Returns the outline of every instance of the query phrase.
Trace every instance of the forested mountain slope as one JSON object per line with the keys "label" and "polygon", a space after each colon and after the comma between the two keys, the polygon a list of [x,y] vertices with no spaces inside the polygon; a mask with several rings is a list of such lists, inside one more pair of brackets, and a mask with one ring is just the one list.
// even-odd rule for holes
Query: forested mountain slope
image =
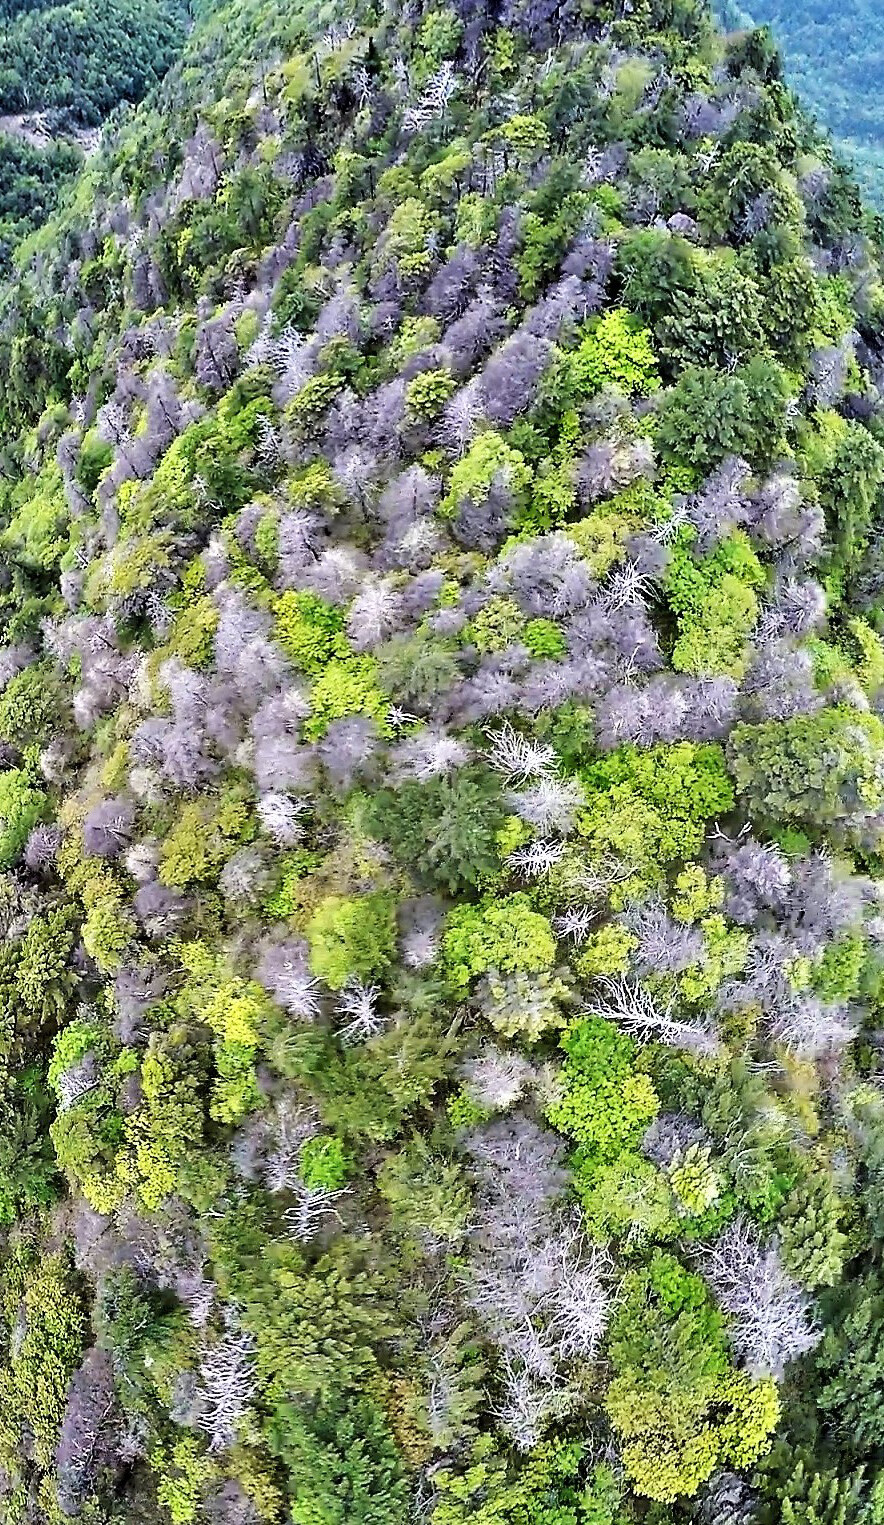
{"label": "forested mountain slope", "polygon": [[0,297],[0,1516],[6,1524],[579,1525],[874,1525],[884,1519],[884,1075],[884,599],[884,296],[880,257],[854,187],[795,106],[765,33],[724,41],[694,0],[313,6],[306,0],[235,0],[204,13],[158,94],[104,142],[63,214],[28,244]]}

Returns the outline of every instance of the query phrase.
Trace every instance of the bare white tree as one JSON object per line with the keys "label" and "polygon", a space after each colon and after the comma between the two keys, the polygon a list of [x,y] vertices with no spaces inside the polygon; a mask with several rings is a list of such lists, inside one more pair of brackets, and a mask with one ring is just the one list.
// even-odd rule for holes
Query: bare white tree
{"label": "bare white tree", "polygon": [[484,410],[484,402],[480,377],[474,377],[449,399],[438,430],[443,444],[451,455],[460,458],[464,456],[477,432]]}
{"label": "bare white tree", "polygon": [[343,1045],[357,1044],[373,1038],[383,1031],[389,1019],[378,1011],[377,1003],[381,992],[379,986],[364,984],[356,977],[349,980],[340,993],[337,1004],[337,1016],[345,1021],[337,1032]]}
{"label": "bare white tree", "polygon": [[468,745],[455,736],[435,727],[423,727],[398,745],[390,756],[397,778],[412,778],[421,781],[449,775],[456,769],[465,765],[470,759],[471,754]]}
{"label": "bare white tree", "polygon": [[302,839],[304,831],[303,817],[309,812],[310,804],[309,799],[278,792],[268,792],[259,798],[257,812],[263,827],[279,847],[293,847]]}
{"label": "bare white tree", "polygon": [[650,593],[650,581],[631,560],[627,560],[612,573],[600,596],[601,600],[610,608],[620,609],[632,606],[645,606]]}
{"label": "bare white tree", "polygon": [[630,877],[634,870],[626,862],[608,856],[596,862],[582,871],[579,877],[579,890],[591,901],[605,901],[614,887]]}
{"label": "bare white tree", "polygon": [[502,1427],[510,1436],[518,1450],[527,1452],[537,1445],[550,1421],[564,1416],[573,1402],[573,1394],[561,1379],[538,1380],[534,1375],[507,1355],[502,1362],[503,1390],[500,1398],[491,1411]]}
{"label": "bare white tree", "polygon": [[570,1382],[573,1365],[591,1359],[599,1347],[610,1308],[610,1263],[604,1251],[586,1246],[579,1217],[559,1205],[563,1184],[560,1141],[518,1116],[499,1120],[471,1136],[467,1146],[482,1177],[471,1234],[472,1247],[464,1277],[468,1300],[499,1351],[503,1390],[496,1415],[519,1447],[531,1447],[550,1420],[564,1414],[574,1401]]}
{"label": "bare white tree", "polygon": [[209,1436],[209,1451],[227,1450],[236,1443],[238,1424],[246,1412],[255,1392],[255,1339],[250,1333],[232,1326],[228,1328],[218,1341],[206,1350],[199,1369],[197,1426]]}
{"label": "bare white tree", "polygon": [[487,1044],[478,1056],[465,1062],[462,1069],[466,1091],[475,1103],[490,1112],[505,1112],[518,1101],[532,1081],[534,1071],[529,1061],[519,1054],[503,1052],[493,1044]]}
{"label": "bare white tree", "polygon": [[290,1190],[297,1186],[301,1152],[306,1141],[315,1136],[320,1126],[319,1113],[289,1094],[277,1100],[272,1121],[272,1141],[268,1149],[264,1169],[264,1179],[270,1193]]}
{"label": "bare white tree", "polygon": [[552,927],[557,937],[570,940],[579,945],[586,941],[599,914],[587,905],[577,904],[566,908],[563,912],[552,918]]}
{"label": "bare white tree", "polygon": [[487,754],[488,761],[495,770],[505,775],[510,782],[526,782],[555,772],[559,763],[553,747],[530,738],[517,731],[507,720],[498,731],[489,733],[490,749]]}
{"label": "bare white tree", "polygon": [[655,525],[650,532],[654,539],[664,545],[671,543],[675,538],[680,528],[688,522],[689,516],[687,499],[683,499],[674,503],[672,511],[669,517]]}
{"label": "bare white tree", "polygon": [[401,600],[390,578],[365,581],[359,593],[351,605],[347,619],[347,634],[354,649],[361,652],[369,650],[385,640],[398,628],[401,618]]}
{"label": "bare white tree", "polygon": [[279,377],[281,392],[286,401],[290,402],[313,373],[313,362],[307,341],[292,328],[286,328],[279,336],[272,349],[271,362]]}
{"label": "bare white tree", "polygon": [[573,830],[577,812],[585,803],[585,792],[579,780],[542,777],[529,789],[511,793],[507,799],[507,805],[522,819],[542,833],[554,832],[566,835]]}
{"label": "bare white tree", "polygon": [[770,1029],[770,1035],[791,1052],[804,1058],[814,1058],[844,1047],[856,1037],[862,1016],[861,1012],[851,1012],[847,1007],[824,1004],[810,995],[798,992],[785,1001],[777,1003]]}
{"label": "bare white tree", "polygon": [[418,927],[409,932],[402,940],[402,959],[406,967],[414,969],[427,967],[435,962],[440,946],[440,938],[437,931],[431,928]]}
{"label": "bare white tree", "polygon": [[606,1286],[612,1271],[612,1263],[606,1251],[597,1246],[586,1247],[576,1225],[572,1223],[556,1246],[560,1264],[553,1288],[545,1300],[545,1310],[549,1316],[548,1331],[556,1342],[561,1358],[568,1362],[588,1360],[594,1355],[604,1334],[610,1310],[611,1300]]}
{"label": "bare white tree", "polygon": [[296,1205],[287,1211],[285,1217],[292,1236],[300,1242],[308,1242],[318,1233],[324,1222],[330,1215],[342,1221],[334,1203],[349,1194],[350,1188],[338,1188],[308,1187],[302,1181],[295,1184]]}
{"label": "bare white tree", "polygon": [[257,442],[255,457],[257,464],[264,470],[272,471],[282,464],[282,437],[272,421],[265,415],[260,415],[257,424]]}
{"label": "bare white tree", "polygon": [[671,1015],[671,1006],[661,1008],[646,987],[623,976],[602,978],[597,982],[604,995],[604,1000],[592,1004],[591,1011],[614,1022],[625,1031],[642,1041],[657,1040],[674,1047],[711,1055],[720,1052],[720,1040],[710,1026],[682,1021]]}
{"label": "bare white tree", "polygon": [[55,1084],[58,1101],[58,1109],[60,1113],[68,1111],[98,1086],[101,1076],[94,1054],[88,1053],[59,1076]]}
{"label": "bare white tree", "polygon": [[387,722],[394,731],[405,729],[411,725],[420,723],[420,717],[416,716],[396,705],[390,705],[387,714]]}
{"label": "bare white tree", "polygon": [[198,1328],[204,1327],[209,1319],[216,1300],[218,1290],[215,1282],[206,1276],[203,1269],[199,1268],[190,1273],[180,1277],[176,1285],[176,1292],[180,1300],[187,1309],[191,1323]]}
{"label": "bare white tree", "polygon": [[132,438],[128,413],[120,402],[109,401],[99,410],[97,418],[97,432],[103,440],[119,447],[129,444]]}
{"label": "bare white tree", "polygon": [[266,948],[256,971],[258,979],[286,1011],[304,1021],[312,1020],[319,1015],[321,1008],[318,980],[310,974],[305,949],[297,944],[289,942],[280,944],[271,944]]}
{"label": "bare white tree", "polygon": [[266,363],[273,364],[275,360],[275,342],[272,335],[273,313],[268,313],[264,318],[257,336],[251,344],[244,357],[244,369],[248,370]]}
{"label": "bare white tree", "polygon": [[449,103],[459,87],[460,81],[451,61],[445,60],[439,69],[428,80],[418,101],[407,107],[403,115],[403,126],[406,131],[410,132],[419,130],[433,120],[444,117]]}
{"label": "bare white tree", "polygon": [[560,861],[565,850],[565,845],[560,841],[547,841],[535,840],[511,852],[505,860],[511,870],[527,879],[535,879],[544,876]]}
{"label": "bare white tree", "polygon": [[776,1243],[762,1244],[753,1228],[743,1218],[733,1220],[701,1258],[702,1270],[722,1309],[732,1317],[732,1343],[751,1374],[781,1377],[787,1364],[816,1345],[822,1332],[815,1324],[810,1299],[783,1268]]}
{"label": "bare white tree", "polygon": [[360,109],[367,107],[372,99],[372,81],[368,70],[364,65],[360,65],[353,71],[353,82],[356,92]]}

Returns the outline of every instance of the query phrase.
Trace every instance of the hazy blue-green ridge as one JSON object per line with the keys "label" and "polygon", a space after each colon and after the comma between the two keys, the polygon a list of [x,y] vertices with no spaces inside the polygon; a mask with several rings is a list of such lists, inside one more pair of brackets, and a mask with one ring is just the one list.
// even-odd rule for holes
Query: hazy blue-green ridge
{"label": "hazy blue-green ridge", "polygon": [[836,7],[817,0],[758,0],[747,8],[727,0],[718,9],[726,26],[769,25],[782,49],[786,78],[822,125],[831,131],[840,148],[854,166],[863,191],[874,205],[884,209],[884,6],[880,0],[846,0]]}

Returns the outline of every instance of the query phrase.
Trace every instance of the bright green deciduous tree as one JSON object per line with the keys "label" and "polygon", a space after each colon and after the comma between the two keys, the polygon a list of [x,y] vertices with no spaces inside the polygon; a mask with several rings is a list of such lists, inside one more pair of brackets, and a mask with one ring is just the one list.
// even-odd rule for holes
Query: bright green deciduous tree
{"label": "bright green deciduous tree", "polygon": [[533,909],[528,895],[518,894],[494,900],[488,898],[475,906],[463,905],[449,914],[442,943],[442,959],[451,982],[459,988],[465,988],[471,979],[492,970],[502,973],[537,973],[551,968],[556,955],[556,942],[548,919]]}
{"label": "bright green deciduous tree", "polygon": [[391,896],[383,891],[353,898],[334,894],[325,898],[314,913],[307,927],[311,971],[334,989],[340,989],[352,978],[367,981],[384,973],[392,959],[395,946],[394,902]]}
{"label": "bright green deciduous tree", "polygon": [[779,1403],[772,1379],[755,1381],[732,1367],[724,1321],[700,1276],[687,1272],[673,1256],[657,1252],[646,1268],[628,1272],[611,1327],[610,1355],[615,1374],[606,1394],[606,1408],[620,1443],[624,1466],[636,1493],[663,1502],[694,1495],[717,1468],[746,1468],[766,1453],[779,1416]]}

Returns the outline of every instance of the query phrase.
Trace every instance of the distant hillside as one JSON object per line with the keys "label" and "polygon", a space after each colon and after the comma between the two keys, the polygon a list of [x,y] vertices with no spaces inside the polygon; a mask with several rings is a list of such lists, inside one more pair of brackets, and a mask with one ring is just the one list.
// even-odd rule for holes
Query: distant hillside
{"label": "distant hillside", "polygon": [[723,24],[733,27],[750,24],[770,25],[782,50],[786,78],[821,124],[833,133],[842,151],[853,160],[861,187],[877,207],[884,209],[884,0],[845,0],[835,7],[824,0],[751,0],[748,5],[739,5],[736,0],[720,0],[718,8]]}
{"label": "distant hillside", "polygon": [[189,20],[186,0],[91,0],[58,4],[45,0],[2,0],[0,7],[0,268],[7,263],[17,239],[43,222],[81,162],[83,149],[89,147],[100,124],[122,103],[138,103],[162,77],[181,50]]}

